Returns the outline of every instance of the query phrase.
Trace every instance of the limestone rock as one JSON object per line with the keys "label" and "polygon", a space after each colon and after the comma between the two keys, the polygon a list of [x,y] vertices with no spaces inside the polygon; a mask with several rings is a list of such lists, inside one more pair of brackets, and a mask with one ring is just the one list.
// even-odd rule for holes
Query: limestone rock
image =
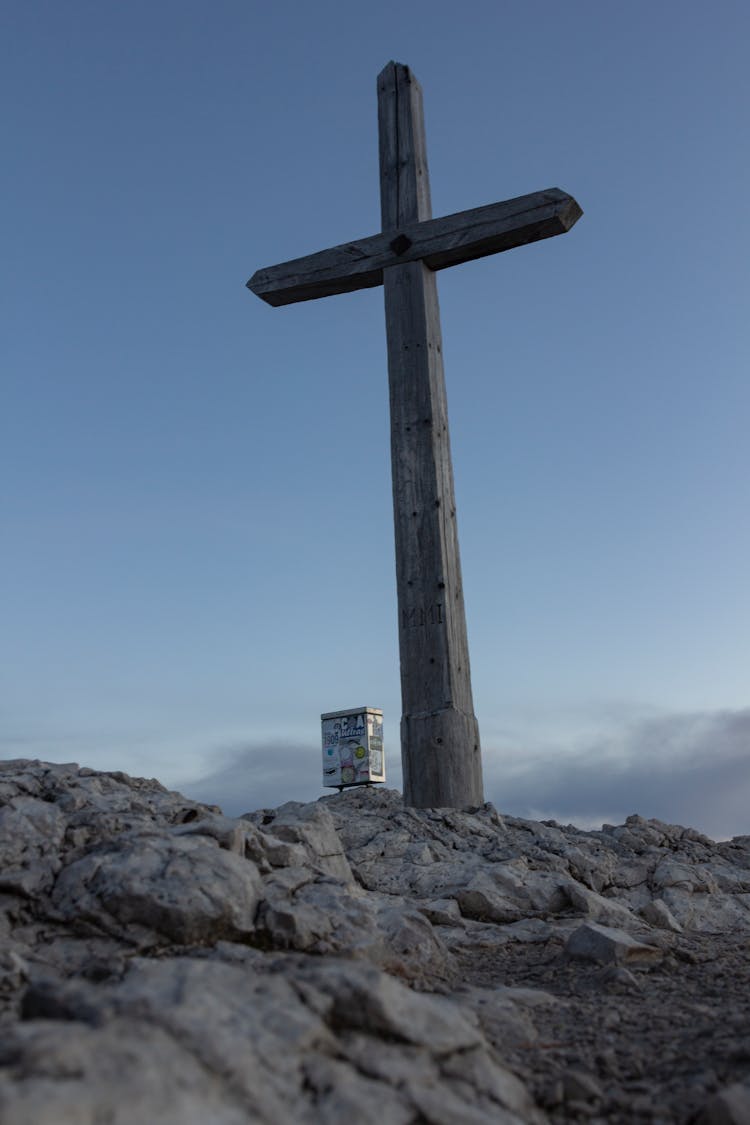
{"label": "limestone rock", "polygon": [[[109,1119],[133,1125],[181,1110],[191,1122],[203,1112],[205,1121],[337,1121],[345,1105],[353,1111],[358,1097],[369,1099],[355,1120],[413,1121],[421,1106],[435,1100],[456,1108],[466,1076],[467,1056],[481,1081],[465,1103],[469,1121],[483,1119],[471,1102],[477,1100],[500,1121],[541,1121],[523,1085],[494,1059],[477,1022],[450,999],[418,993],[366,963],[333,958],[267,959],[240,954],[238,962],[179,956],[162,959],[133,959],[121,980],[97,983],[46,980],[24,1009],[25,1020],[0,1052],[0,1104],[5,1111],[2,1121],[19,1122],[46,1098],[51,1105],[62,1104],[71,1121]],[[398,1040],[412,1059],[405,1086],[399,1079],[399,1068],[372,1062]],[[155,1078],[158,1069],[187,1091],[188,1102],[166,1108]],[[139,1038],[133,1062],[147,1076],[135,1101],[127,1095],[134,1073],[124,1062],[131,1037]],[[67,1082],[71,1069],[79,1076],[77,1085]],[[56,1120],[41,1111],[41,1122]],[[50,1057],[45,1071],[41,1064],[46,1052]]]}
{"label": "limestone rock", "polygon": [[671,1121],[744,1121],[750,1061],[746,1030],[750,1023],[750,836],[716,844],[690,829],[632,815],[625,824],[592,831],[500,815],[490,804],[472,811],[404,809],[398,793],[363,789],[232,818],[143,778],[24,760],[0,763],[0,1119],[4,1125],[67,1125],[172,1123],[332,1125],[339,1122],[543,1125],[542,1102],[558,1114],[628,1125],[636,1112]]}
{"label": "limestone rock", "polygon": [[333,820],[326,806],[318,802],[307,805],[295,802],[290,802],[276,810],[264,810],[260,813],[246,814],[246,819],[261,827],[264,835],[273,839],[268,845],[271,850],[277,841],[298,845],[313,866],[343,882],[352,883],[353,875],[341,841],[336,831]]}
{"label": "limestone rock", "polygon": [[665,902],[660,899],[654,899],[647,903],[641,912],[643,917],[654,926],[662,929],[678,933],[683,932],[683,928],[680,924],[674,917]]}
{"label": "limestone rock", "polygon": [[183,944],[252,934],[261,894],[261,879],[253,863],[219,847],[212,837],[174,837],[153,835],[118,838],[110,844],[97,847],[64,868],[57,880],[50,900],[63,920],[87,923],[108,933],[143,942],[145,933]]}
{"label": "limestone rock", "polygon": [[570,882],[565,888],[571,904],[578,912],[594,921],[606,926],[638,928],[638,921],[631,910],[614,900],[606,898],[582,885]]}
{"label": "limestone rock", "polygon": [[456,1004],[441,996],[434,996],[413,992],[396,979],[370,966],[346,961],[311,962],[300,969],[301,978],[308,980],[334,998],[329,1016],[338,1028],[378,1034],[392,1041],[398,1040],[429,1049],[438,1056],[480,1045],[484,1040],[475,1020],[467,1018]]}
{"label": "limestone rock", "polygon": [[427,901],[420,905],[418,909],[433,925],[460,926],[464,925],[459,905],[455,899],[446,898]]}
{"label": "limestone rock", "polygon": [[162,1125],[254,1125],[264,1120],[248,1106],[242,1106],[218,1076],[205,1071],[175,1039],[141,1021],[121,1020],[101,1029],[71,1022],[63,1028],[57,1023],[44,1021],[20,1024],[5,1035],[0,1050],[0,1119],[4,1125],[90,1125],[100,1121],[126,1125],[157,1121]]}
{"label": "limestone rock", "polygon": [[65,828],[65,818],[57,807],[35,797],[20,794],[12,797],[0,810],[0,890],[20,893],[29,897],[50,889],[60,868],[58,856]]}
{"label": "limestone rock", "polygon": [[696,1119],[695,1125],[750,1125],[750,1086],[737,1083],[722,1090],[708,1101]]}
{"label": "limestone rock", "polygon": [[594,1076],[584,1071],[572,1068],[563,1075],[562,1084],[562,1091],[565,1101],[581,1101],[586,1102],[602,1100],[604,1095],[601,1086]]}
{"label": "limestone rock", "polygon": [[600,963],[627,963],[652,961],[662,956],[661,950],[655,947],[636,940],[623,930],[602,926],[595,923],[585,923],[576,929],[569,938],[565,950],[569,958]]}
{"label": "limestone rock", "polygon": [[[461,991],[457,997],[463,1006],[474,1012],[484,1034],[492,1045],[501,1051],[511,1043],[531,1045],[538,1037],[535,1023],[528,1008],[534,1004],[522,1003],[513,997],[512,992],[523,990],[471,988]],[[549,997],[551,1002],[555,998]]]}

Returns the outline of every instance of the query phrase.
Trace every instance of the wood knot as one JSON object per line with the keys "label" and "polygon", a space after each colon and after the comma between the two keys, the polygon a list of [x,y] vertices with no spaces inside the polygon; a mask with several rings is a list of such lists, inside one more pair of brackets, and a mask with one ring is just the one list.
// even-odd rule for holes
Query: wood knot
{"label": "wood knot", "polygon": [[412,246],[412,241],[404,234],[400,232],[389,244],[390,248],[396,255],[401,256]]}

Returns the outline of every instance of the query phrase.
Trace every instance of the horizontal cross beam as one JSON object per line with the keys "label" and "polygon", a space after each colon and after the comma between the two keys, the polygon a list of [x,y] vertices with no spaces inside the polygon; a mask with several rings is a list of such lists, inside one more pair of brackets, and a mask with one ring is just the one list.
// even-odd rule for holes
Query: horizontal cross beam
{"label": "horizontal cross beam", "polygon": [[550,189],[435,219],[425,220],[257,271],[247,283],[248,288],[273,307],[371,287],[382,284],[384,269],[421,259],[433,271],[567,232],[583,213],[575,198],[557,188]]}

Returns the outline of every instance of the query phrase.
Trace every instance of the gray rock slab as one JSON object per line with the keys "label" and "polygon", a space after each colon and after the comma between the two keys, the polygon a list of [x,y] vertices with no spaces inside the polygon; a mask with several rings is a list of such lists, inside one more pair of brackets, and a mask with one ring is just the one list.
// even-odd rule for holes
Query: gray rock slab
{"label": "gray rock slab", "polygon": [[53,1125],[139,1125],[150,1121],[165,1125],[259,1125],[262,1121],[249,1104],[235,1098],[220,1077],[197,1064],[195,1058],[170,1036],[140,1020],[116,1020],[105,1027],[93,1028],[84,1024],[35,1021],[20,1024],[4,1034],[0,1054],[0,1121],[7,1125]]}
{"label": "gray rock slab", "polygon": [[426,1048],[435,1055],[463,1050],[482,1043],[483,1039],[476,1020],[471,1018],[449,999],[413,991],[396,979],[371,966],[339,959],[333,962],[310,963],[300,970],[303,977],[333,997],[333,1019],[337,1026],[377,1034]]}
{"label": "gray rock slab", "polygon": [[525,911],[517,896],[501,889],[493,879],[490,873],[482,871],[474,875],[466,885],[456,887],[452,893],[464,918],[497,923],[508,923],[518,921],[524,917]]}
{"label": "gray rock slab", "polygon": [[248,814],[243,817],[261,829],[261,834],[270,838],[268,845],[272,852],[276,841],[299,846],[303,850],[312,866],[346,883],[353,882],[353,874],[342,843],[329,810],[323,802],[315,802],[304,804],[289,802],[278,809]]}
{"label": "gray rock slab", "polygon": [[744,1084],[737,1083],[723,1089],[709,1099],[695,1119],[695,1125],[750,1125],[750,1087]]}
{"label": "gray rock slab", "polygon": [[30,897],[51,888],[60,866],[59,851],[66,825],[65,817],[56,806],[33,796],[15,795],[0,810],[0,890],[13,891]]}
{"label": "gray rock slab", "polygon": [[420,903],[418,910],[434,925],[457,926],[463,926],[464,922],[458,904],[455,899],[443,898]]}
{"label": "gray rock slab", "polygon": [[176,837],[155,835],[119,838],[92,851],[62,869],[50,898],[60,917],[68,921],[85,921],[105,932],[142,942],[144,933],[151,933],[181,944],[253,934],[261,892],[261,879],[254,863],[222,848],[207,836]]}
{"label": "gray rock slab", "polygon": [[592,920],[606,926],[622,929],[640,929],[642,924],[629,908],[610,898],[606,898],[600,894],[582,885],[570,882],[566,885],[565,889],[572,907],[577,911]]}
{"label": "gray rock slab", "polygon": [[642,917],[655,927],[672,932],[679,933],[683,932],[683,928],[673,915],[664,901],[660,899],[654,899],[641,910]]}
{"label": "gray rock slab", "polygon": [[474,1012],[481,1028],[490,1043],[499,1050],[511,1043],[531,1045],[538,1037],[535,1023],[529,1012],[529,1004],[518,1003],[510,994],[508,990],[474,988],[461,991],[458,997],[462,1006]]}
{"label": "gray rock slab", "polygon": [[595,923],[584,923],[571,934],[565,947],[565,953],[568,958],[606,964],[615,963],[652,962],[662,957],[662,951],[658,948],[639,941],[623,930],[599,925]]}
{"label": "gray rock slab", "polygon": [[[691,830],[632,815],[624,826],[594,831],[500,815],[489,805],[470,811],[404,808],[397,793],[364,789],[235,818],[169,791],[153,780],[24,760],[0,764],[0,1121],[132,1125],[155,1121],[328,1125],[332,1122],[539,1122],[543,1118],[528,1091],[532,1087],[564,1113],[628,1125],[637,1109],[680,1121],[708,1108],[707,1094],[726,1081],[709,1112],[727,1114],[743,1104],[750,1012],[747,943],[750,933],[750,836],[715,844]],[[574,1070],[594,1075],[603,1096],[566,1080]],[[128,1098],[122,1076],[134,1068],[144,1075],[136,1096]]]}
{"label": "gray rock slab", "polygon": [[[387,1082],[373,1080],[363,1073],[364,1066],[353,1067],[349,1062],[329,1057],[316,1056],[306,1060],[303,1065],[305,1084],[314,1096],[314,1108],[310,1106],[301,1119],[313,1125],[322,1121],[329,1125],[351,1125],[355,1122],[364,1125],[412,1125],[414,1118],[413,1100],[409,1092],[396,1089]],[[377,1053],[378,1047],[370,1043],[368,1047],[368,1058]]]}

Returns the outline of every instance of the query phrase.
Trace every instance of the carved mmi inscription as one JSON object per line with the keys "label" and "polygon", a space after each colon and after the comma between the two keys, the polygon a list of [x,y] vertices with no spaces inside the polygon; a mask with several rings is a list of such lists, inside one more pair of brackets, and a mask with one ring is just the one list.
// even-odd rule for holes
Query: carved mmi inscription
{"label": "carved mmi inscription", "polygon": [[441,603],[436,603],[426,607],[417,607],[402,610],[402,628],[411,628],[429,625],[439,625],[443,623],[443,615],[442,611],[443,607]]}

